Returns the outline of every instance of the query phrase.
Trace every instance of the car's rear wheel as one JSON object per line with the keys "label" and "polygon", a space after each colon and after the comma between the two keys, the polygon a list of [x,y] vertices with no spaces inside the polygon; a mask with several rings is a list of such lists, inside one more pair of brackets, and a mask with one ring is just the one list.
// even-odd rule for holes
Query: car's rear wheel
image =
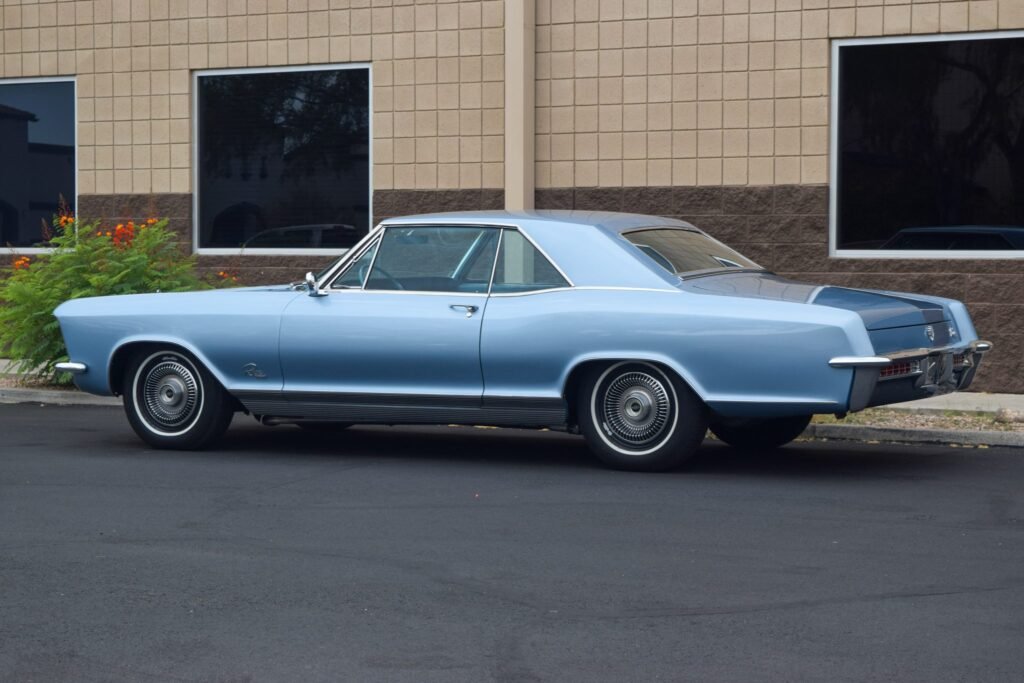
{"label": "car's rear wheel", "polygon": [[718,439],[734,447],[746,450],[769,450],[780,447],[796,439],[807,428],[812,416],[807,415],[770,418],[712,419],[709,426],[711,430]]}
{"label": "car's rear wheel", "polygon": [[188,450],[206,448],[220,438],[229,426],[234,412],[233,402],[217,380],[199,363],[189,355],[176,349],[165,348],[138,353],[128,364],[123,389],[124,406],[130,424],[141,439],[155,448]]}
{"label": "car's rear wheel", "polygon": [[593,370],[584,379],[578,397],[577,414],[581,430],[591,450],[606,464],[614,468],[641,471],[662,471],[676,468],[695,454],[707,429],[707,412],[703,403],[686,384],[670,373],[651,363],[628,361]]}

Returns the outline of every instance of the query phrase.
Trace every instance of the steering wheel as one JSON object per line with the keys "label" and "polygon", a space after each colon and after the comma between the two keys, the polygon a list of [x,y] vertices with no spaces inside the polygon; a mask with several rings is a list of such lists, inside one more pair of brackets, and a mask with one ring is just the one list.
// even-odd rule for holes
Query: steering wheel
{"label": "steering wheel", "polygon": [[[372,272],[375,278],[380,277],[393,286],[392,289],[399,290],[405,290],[404,286],[393,276],[377,264]],[[370,266],[369,262],[361,265],[359,272],[360,281],[369,284],[367,280],[367,276]]]}

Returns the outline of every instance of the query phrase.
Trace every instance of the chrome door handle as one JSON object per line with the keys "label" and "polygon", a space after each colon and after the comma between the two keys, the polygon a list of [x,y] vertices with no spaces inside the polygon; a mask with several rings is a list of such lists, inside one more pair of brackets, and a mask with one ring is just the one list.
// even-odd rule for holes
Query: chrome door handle
{"label": "chrome door handle", "polygon": [[466,311],[466,318],[472,317],[475,312],[479,310],[477,306],[473,305],[457,304],[451,304],[449,309],[456,310],[462,309]]}

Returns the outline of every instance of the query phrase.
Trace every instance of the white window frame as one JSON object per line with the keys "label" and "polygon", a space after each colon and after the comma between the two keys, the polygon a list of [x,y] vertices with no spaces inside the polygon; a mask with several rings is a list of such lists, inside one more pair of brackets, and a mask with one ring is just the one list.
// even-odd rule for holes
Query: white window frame
{"label": "white window frame", "polygon": [[260,255],[335,256],[347,253],[348,248],[264,248],[200,247],[200,239],[199,134],[198,109],[199,79],[203,77],[315,71],[366,70],[368,80],[368,195],[367,202],[370,224],[367,229],[372,233],[373,227],[373,71],[369,62],[242,68],[208,69],[193,71],[192,78],[192,193],[193,253],[201,255]]}
{"label": "white window frame", "polygon": [[[23,77],[0,78],[0,86],[7,85],[59,82],[72,82],[73,88],[74,162],[73,176],[74,178],[75,196],[71,199],[73,212],[77,219],[78,213],[78,197],[80,192],[79,163],[79,121],[77,75],[69,76]],[[5,244],[0,244],[0,249],[9,254],[18,255],[32,255],[50,253],[55,250],[51,247],[9,247]]]}
{"label": "white window frame", "polygon": [[837,249],[837,213],[839,182],[838,167],[838,122],[840,106],[839,73],[841,48],[850,46],[900,43],[943,42],[970,40],[986,40],[1024,37],[1024,30],[940,34],[934,35],[838,39],[832,41],[831,56],[831,93],[829,167],[830,178],[829,189],[829,256],[837,258],[878,259],[927,259],[938,260],[961,259],[989,260],[1000,259],[1005,260],[1024,259],[1024,250],[899,250]]}

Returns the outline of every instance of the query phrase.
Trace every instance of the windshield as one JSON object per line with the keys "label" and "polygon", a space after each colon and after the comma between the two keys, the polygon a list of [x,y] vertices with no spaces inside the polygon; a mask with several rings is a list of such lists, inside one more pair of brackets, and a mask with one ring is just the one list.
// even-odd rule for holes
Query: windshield
{"label": "windshield", "polygon": [[733,269],[746,270],[751,269],[762,270],[757,264],[721,243],[697,231],[671,228],[652,228],[623,233],[623,237],[672,274],[682,276],[703,272]]}

